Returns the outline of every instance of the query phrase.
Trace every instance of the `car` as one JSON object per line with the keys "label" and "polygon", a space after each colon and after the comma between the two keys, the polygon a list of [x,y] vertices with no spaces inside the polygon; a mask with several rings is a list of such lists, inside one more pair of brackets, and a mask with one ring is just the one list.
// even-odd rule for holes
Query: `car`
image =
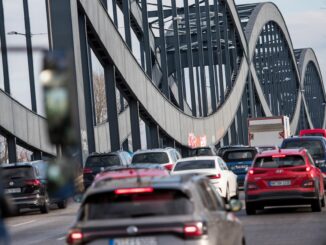
{"label": "car", "polygon": [[95,184],[101,181],[109,181],[119,179],[135,178],[144,177],[168,176],[171,174],[165,169],[165,168],[158,164],[136,164],[134,165],[130,165],[126,167],[122,166],[109,167],[102,172],[96,175],[93,184]]}
{"label": "car", "polygon": [[239,145],[229,145],[223,146],[217,149],[217,155],[221,157],[222,157],[225,151],[232,148],[245,147],[249,147],[245,145],[241,145],[241,144]]}
{"label": "car", "polygon": [[234,147],[227,149],[223,152],[222,158],[225,162],[227,165],[227,167],[237,175],[237,182],[239,187],[243,187],[244,185],[245,176],[246,176],[248,170],[251,165],[254,158],[258,151],[259,150],[255,147],[242,146],[238,147]]}
{"label": "car", "polygon": [[217,155],[216,150],[214,146],[205,146],[207,147],[202,147],[192,148],[190,151],[190,156],[215,156]]}
{"label": "car", "polygon": [[268,151],[257,154],[252,166],[246,177],[245,186],[245,193],[246,213],[249,215],[255,214],[257,210],[262,209],[267,206],[296,205],[311,205],[312,211],[317,212],[321,211],[322,206],[325,206],[324,187],[323,178],[320,169],[316,167],[308,151],[303,148],[298,149],[282,149],[275,151]]}
{"label": "car", "polygon": [[326,129],[303,129],[305,130],[300,130],[299,135],[300,136],[321,136],[326,138]]}
{"label": "car", "polygon": [[43,213],[48,213],[49,211],[50,200],[47,191],[46,183],[40,175],[39,169],[32,164],[28,162],[21,163],[14,163],[2,165],[1,168],[2,175],[5,194],[10,196],[13,204],[14,204],[18,211],[23,208],[37,208]]}
{"label": "car", "polygon": [[294,137],[285,139],[282,143],[281,148],[285,149],[298,148],[302,147],[306,148],[312,157],[316,166],[321,169],[324,179],[324,185],[326,185],[326,140],[324,137],[320,136],[304,136],[300,137]]}
{"label": "car", "polygon": [[228,202],[233,198],[238,198],[238,194],[237,177],[232,171],[229,171],[224,161],[220,157],[216,156],[209,157],[197,157],[185,158],[178,161],[173,168],[170,175],[191,174],[201,174],[207,176],[211,181],[220,195]]}
{"label": "car", "polygon": [[112,166],[127,166],[130,164],[131,158],[129,153],[125,151],[115,151],[117,152],[103,153],[94,153],[90,155],[87,157],[83,171],[83,175],[84,187],[86,189],[91,185],[96,175],[102,171],[106,168]]}
{"label": "car", "polygon": [[135,179],[109,181],[89,188],[83,196],[76,220],[69,232],[66,240],[68,244],[130,244],[163,245],[170,244],[177,245],[181,244],[198,245],[218,244],[235,245],[246,244],[242,224],[234,215],[229,213],[230,210],[237,211],[241,209],[241,202],[234,200],[227,207],[208,179],[203,176],[184,175],[184,176],[150,177]]}
{"label": "car", "polygon": [[280,147],[273,145],[265,145],[261,146],[257,146],[258,152],[266,151],[275,150],[276,150]]}
{"label": "car", "polygon": [[158,148],[159,149],[140,150],[136,151],[133,156],[131,162],[131,164],[159,164],[163,166],[170,172],[172,168],[176,161],[182,158],[180,153],[175,149],[170,147],[162,149]]}

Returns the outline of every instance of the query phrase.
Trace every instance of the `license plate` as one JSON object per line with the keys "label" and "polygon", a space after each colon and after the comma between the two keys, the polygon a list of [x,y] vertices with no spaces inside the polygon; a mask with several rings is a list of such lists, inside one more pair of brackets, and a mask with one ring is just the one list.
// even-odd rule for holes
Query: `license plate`
{"label": "license plate", "polygon": [[5,192],[6,194],[19,193],[21,192],[21,188],[11,188],[9,189],[5,189]]}
{"label": "license plate", "polygon": [[281,181],[270,181],[270,186],[287,186],[291,185],[291,181],[289,180],[283,180]]}
{"label": "license plate", "polygon": [[136,237],[132,238],[123,238],[113,239],[109,240],[109,245],[157,245],[157,241],[155,237]]}

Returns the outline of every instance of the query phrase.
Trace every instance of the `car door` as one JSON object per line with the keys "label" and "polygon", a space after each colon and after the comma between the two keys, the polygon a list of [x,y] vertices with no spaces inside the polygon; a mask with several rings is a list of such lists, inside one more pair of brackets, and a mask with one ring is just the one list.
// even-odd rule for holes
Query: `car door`
{"label": "car door", "polygon": [[223,160],[224,159],[219,158],[220,164],[223,168],[224,173],[226,174],[228,178],[229,188],[231,194],[231,198],[232,197],[237,195],[237,175],[236,175],[231,171],[228,168],[226,164]]}

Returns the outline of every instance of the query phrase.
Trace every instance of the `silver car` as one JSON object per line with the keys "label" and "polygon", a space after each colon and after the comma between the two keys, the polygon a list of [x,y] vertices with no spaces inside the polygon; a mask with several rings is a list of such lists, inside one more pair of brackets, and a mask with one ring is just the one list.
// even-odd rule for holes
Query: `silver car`
{"label": "silver car", "polygon": [[[77,220],[67,236],[67,244],[73,244],[145,245],[206,245],[210,244],[236,245],[245,244],[243,229],[238,219],[232,214],[227,211],[222,199],[215,191],[209,180],[204,176],[185,175],[177,176],[146,178],[139,177],[134,179],[101,182],[89,188],[85,194],[78,215]],[[231,203],[229,209],[241,209],[239,202]]]}

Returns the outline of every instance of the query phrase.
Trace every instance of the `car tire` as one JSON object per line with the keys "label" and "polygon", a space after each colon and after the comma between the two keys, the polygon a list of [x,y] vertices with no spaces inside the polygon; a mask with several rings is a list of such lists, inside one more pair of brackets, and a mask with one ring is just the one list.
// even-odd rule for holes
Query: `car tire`
{"label": "car tire", "polygon": [[231,198],[230,195],[229,189],[229,185],[227,183],[225,198],[225,203],[229,203]]}
{"label": "car tire", "polygon": [[321,212],[322,208],[322,201],[319,199],[315,199],[317,200],[313,200],[311,204],[312,213],[313,212]]}
{"label": "car tire", "polygon": [[246,241],[244,237],[242,239],[242,245],[246,245]]}
{"label": "car tire", "polygon": [[57,205],[59,209],[65,209],[67,206],[67,200],[63,200],[58,202],[57,201]]}
{"label": "car tire", "polygon": [[256,213],[256,206],[254,204],[250,203],[246,203],[246,214],[249,215],[255,215]]}
{"label": "car tire", "polygon": [[325,207],[325,195],[323,193],[323,197],[321,201],[321,206],[324,207]]}
{"label": "car tire", "polygon": [[44,214],[48,213],[49,211],[49,200],[47,194],[44,201],[44,203],[40,208],[41,213]]}

